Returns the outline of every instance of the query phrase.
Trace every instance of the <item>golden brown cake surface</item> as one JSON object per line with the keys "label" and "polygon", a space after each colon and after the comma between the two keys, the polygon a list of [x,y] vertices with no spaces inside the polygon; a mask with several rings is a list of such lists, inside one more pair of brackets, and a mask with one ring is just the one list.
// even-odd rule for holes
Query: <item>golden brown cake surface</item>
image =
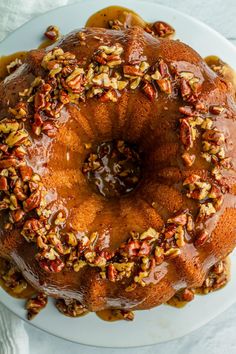
{"label": "golden brown cake surface", "polygon": [[[235,174],[236,135],[235,122],[236,109],[231,86],[212,71],[195,51],[179,41],[155,38],[137,27],[125,30],[110,30],[89,28],[71,33],[49,48],[31,51],[21,66],[0,84],[0,108],[1,154],[0,167],[1,211],[0,256],[13,260],[33,287],[51,296],[79,300],[90,312],[108,308],[135,309],[146,309],[168,301],[179,289],[201,286],[211,266],[228,255],[236,245]],[[103,156],[96,167],[91,161],[101,144],[111,142],[124,155],[133,153],[133,145],[138,152],[141,171],[132,191],[102,195],[87,177],[84,166],[99,170]],[[114,167],[112,163],[113,170],[102,176],[111,177]],[[125,154],[121,144],[128,144]],[[108,177],[107,188],[112,188]]]}

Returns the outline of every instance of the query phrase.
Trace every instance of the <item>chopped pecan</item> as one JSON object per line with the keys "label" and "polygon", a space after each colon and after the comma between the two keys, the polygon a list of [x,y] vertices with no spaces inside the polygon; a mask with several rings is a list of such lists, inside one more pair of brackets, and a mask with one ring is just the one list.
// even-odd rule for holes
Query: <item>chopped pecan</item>
{"label": "chopped pecan", "polygon": [[14,146],[18,146],[25,143],[27,141],[28,137],[28,132],[26,130],[22,129],[19,129],[21,130],[11,132],[7,137],[5,140],[5,142],[8,146],[12,147]]}
{"label": "chopped pecan", "polygon": [[22,220],[25,215],[24,211],[20,209],[13,211],[11,211],[11,216],[14,221],[14,222],[18,222]]}
{"label": "chopped pecan", "polygon": [[37,111],[42,110],[45,106],[46,102],[45,99],[45,95],[43,93],[39,92],[37,92],[34,97],[34,102],[35,110]]}
{"label": "chopped pecan", "polygon": [[160,89],[167,94],[171,94],[172,92],[171,80],[168,78],[163,78],[158,80],[157,79],[157,83]]}
{"label": "chopped pecan", "polygon": [[100,98],[101,101],[103,102],[107,102],[111,101],[113,102],[117,102],[118,97],[116,91],[112,89],[109,90],[103,93],[101,97]]}
{"label": "chopped pecan", "polygon": [[183,118],[185,119],[181,119],[180,128],[180,138],[182,143],[187,150],[193,146],[193,140],[191,127],[187,119]]}
{"label": "chopped pecan", "polygon": [[0,190],[4,191],[8,190],[8,184],[7,179],[6,177],[2,177],[1,175],[0,180]]}
{"label": "chopped pecan", "polygon": [[142,241],[144,242],[141,242],[141,244],[140,248],[138,252],[138,256],[140,257],[142,256],[146,256],[150,254],[151,248],[150,244],[146,241]]}
{"label": "chopped pecan", "polygon": [[195,241],[194,240],[194,244],[196,247],[200,247],[205,244],[205,243],[208,239],[209,238],[209,234],[207,230],[203,230],[197,237]]}
{"label": "chopped pecan", "polygon": [[78,317],[86,314],[88,311],[80,302],[74,299],[71,300],[59,299],[56,302],[56,306],[59,311],[63,314],[70,317]]}
{"label": "chopped pecan", "polygon": [[23,182],[29,181],[31,179],[33,171],[31,167],[26,165],[24,166],[20,166],[19,169]]}
{"label": "chopped pecan", "polygon": [[116,30],[120,30],[120,29],[124,28],[124,24],[117,19],[115,20],[111,20],[109,21],[109,25],[110,29]]}
{"label": "chopped pecan", "polygon": [[13,72],[19,67],[23,64],[22,63],[21,59],[17,58],[9,64],[7,66],[7,71],[9,74]]}
{"label": "chopped pecan", "polygon": [[42,223],[39,220],[35,219],[30,219],[25,222],[22,230],[21,233],[25,238],[28,242],[35,241],[37,236],[40,234],[40,231],[42,227]]}
{"label": "chopped pecan", "polygon": [[77,69],[75,69],[66,79],[66,87],[68,86],[72,91],[76,93],[81,93],[82,91],[83,93],[85,80],[83,74],[84,74],[84,70],[79,68]]}
{"label": "chopped pecan", "polygon": [[11,157],[4,159],[0,160],[0,169],[10,168],[11,167],[15,167],[17,166],[17,162],[18,162],[16,158]]}
{"label": "chopped pecan", "polygon": [[195,114],[194,110],[193,110],[192,106],[182,106],[180,107],[179,108],[179,112],[187,116],[194,116]]}
{"label": "chopped pecan", "polygon": [[195,160],[196,156],[194,154],[190,154],[187,152],[186,152],[182,154],[182,158],[184,162],[185,165],[189,167],[191,167],[193,164]]}
{"label": "chopped pecan", "polygon": [[169,223],[185,226],[187,223],[187,212],[185,212],[187,211],[183,212],[167,220],[167,223]]}
{"label": "chopped pecan", "polygon": [[222,195],[221,188],[215,184],[214,183],[211,187],[211,189],[209,193],[208,192],[208,197],[214,199],[215,199],[221,196]]}
{"label": "chopped pecan", "polygon": [[25,212],[28,212],[36,208],[40,205],[41,197],[41,192],[40,190],[36,190],[31,194],[29,198],[26,199],[23,203],[23,207]]}
{"label": "chopped pecan", "polygon": [[5,134],[16,131],[19,129],[19,123],[15,120],[10,120],[6,118],[0,121],[0,132]]}
{"label": "chopped pecan", "polygon": [[107,268],[107,275],[109,280],[113,282],[115,282],[117,277],[118,273],[113,264],[109,264]]}
{"label": "chopped pecan", "polygon": [[139,69],[141,68],[131,65],[124,65],[123,67],[123,71],[125,76],[142,76],[145,74]]}
{"label": "chopped pecan", "polygon": [[26,308],[28,311],[27,316],[28,320],[32,320],[40,311],[46,307],[47,303],[47,297],[46,295],[42,293],[38,293],[37,295],[29,299],[26,304]]}
{"label": "chopped pecan", "polygon": [[194,291],[190,289],[187,288],[183,290],[177,295],[180,297],[181,301],[189,302],[193,300],[194,298]]}
{"label": "chopped pecan", "polygon": [[167,76],[168,78],[169,74],[168,65],[165,63],[163,59],[160,59],[158,64],[159,66],[159,70],[162,77],[166,77]]}
{"label": "chopped pecan", "polygon": [[134,318],[134,313],[131,311],[120,309],[113,309],[112,311],[112,315],[118,319],[122,319],[128,321],[132,321]]}
{"label": "chopped pecan", "polygon": [[181,94],[183,98],[186,98],[190,96],[192,92],[190,85],[189,85],[187,80],[183,78],[181,78],[180,83],[180,88]]}
{"label": "chopped pecan", "polygon": [[16,119],[23,119],[27,116],[28,112],[28,111],[27,103],[25,102],[18,102],[14,108],[9,108],[9,113],[13,114]]}
{"label": "chopped pecan", "polygon": [[143,88],[142,88],[145,93],[152,102],[156,97],[157,93],[156,95],[156,91],[153,86],[153,85],[148,82],[145,82]]}
{"label": "chopped pecan", "polygon": [[128,256],[130,257],[137,256],[138,252],[140,248],[140,241],[136,240],[131,240],[133,241],[129,241],[125,246],[125,251],[126,251]]}
{"label": "chopped pecan", "polygon": [[217,145],[221,145],[225,140],[224,134],[221,132],[215,129],[210,129],[212,130],[207,130],[203,133],[202,138],[207,141],[212,142]]}
{"label": "chopped pecan", "polygon": [[151,28],[158,37],[168,37],[174,34],[175,31],[174,28],[167,23],[162,21],[158,21],[154,23],[153,24]]}
{"label": "chopped pecan", "polygon": [[58,27],[54,25],[50,25],[46,30],[44,34],[47,38],[53,41],[56,41],[60,36],[59,28]]}
{"label": "chopped pecan", "polygon": [[219,106],[215,105],[216,106],[210,106],[209,110],[212,114],[217,115],[221,114],[225,109],[223,106]]}
{"label": "chopped pecan", "polygon": [[198,223],[199,222],[208,218],[217,212],[213,204],[209,202],[200,205],[199,213],[197,219]]}
{"label": "chopped pecan", "polygon": [[175,234],[177,227],[177,225],[171,224],[169,225],[167,225],[166,229],[165,227],[164,235],[166,239],[172,238]]}
{"label": "chopped pecan", "polygon": [[164,249],[162,247],[156,246],[155,249],[154,254],[155,260],[157,265],[162,263],[164,260]]}
{"label": "chopped pecan", "polygon": [[57,132],[57,128],[53,124],[49,122],[45,122],[42,127],[42,132],[46,134],[46,135],[51,138],[55,136]]}
{"label": "chopped pecan", "polygon": [[61,102],[65,105],[69,103],[70,101],[70,99],[68,93],[63,90],[60,90],[59,94],[59,98]]}
{"label": "chopped pecan", "polygon": [[52,273],[56,273],[61,272],[65,265],[63,261],[58,257],[59,258],[57,258],[53,260],[46,259],[46,258],[39,260],[39,264],[41,268],[47,272]]}

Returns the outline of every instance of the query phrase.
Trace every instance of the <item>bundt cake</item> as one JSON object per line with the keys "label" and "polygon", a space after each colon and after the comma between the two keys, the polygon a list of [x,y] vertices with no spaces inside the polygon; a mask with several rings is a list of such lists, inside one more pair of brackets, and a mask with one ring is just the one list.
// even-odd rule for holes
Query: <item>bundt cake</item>
{"label": "bundt cake", "polygon": [[236,145],[236,109],[232,85],[211,70],[200,56],[192,49],[179,41],[156,38],[139,27],[113,30],[98,28],[86,28],[70,33],[48,48],[30,51],[20,67],[0,83],[0,131],[1,135],[0,180],[1,211],[0,256],[15,263],[25,278],[35,289],[55,298],[78,301],[88,310],[119,309],[123,310],[146,309],[165,303],[179,290],[202,285],[211,267],[230,253],[236,245],[236,210],[235,206],[236,176],[235,171]]}

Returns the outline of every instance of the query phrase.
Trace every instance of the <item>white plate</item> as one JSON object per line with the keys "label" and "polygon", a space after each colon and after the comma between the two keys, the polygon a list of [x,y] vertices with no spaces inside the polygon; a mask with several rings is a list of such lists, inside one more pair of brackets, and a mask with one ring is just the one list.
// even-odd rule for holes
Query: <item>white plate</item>
{"label": "white plate", "polygon": [[[148,345],[170,340],[184,335],[202,326],[235,302],[236,284],[236,252],[232,257],[232,280],[224,289],[204,297],[199,296],[183,309],[174,308],[167,306],[163,306],[147,311],[136,312],[135,320],[131,323],[123,321],[109,323],[102,321],[93,314],[81,318],[73,319],[62,316],[54,307],[50,300],[48,307],[31,323],[39,328],[63,338],[84,344],[108,347],[127,347]],[[212,54],[218,55],[225,61],[235,68],[236,48],[219,34],[204,24],[173,9],[151,3],[134,0],[84,0],[70,6],[58,8],[42,15],[30,21],[9,35],[0,45],[0,54],[5,55],[18,51],[36,48],[42,40],[42,34],[48,25],[55,24],[59,26],[63,34],[83,26],[88,17],[96,11],[110,5],[120,5],[133,9],[148,21],[163,20],[171,24],[176,30],[178,38],[187,43],[199,52],[203,57]],[[0,289],[0,299],[9,309],[25,320],[24,302],[8,296],[4,291]]]}

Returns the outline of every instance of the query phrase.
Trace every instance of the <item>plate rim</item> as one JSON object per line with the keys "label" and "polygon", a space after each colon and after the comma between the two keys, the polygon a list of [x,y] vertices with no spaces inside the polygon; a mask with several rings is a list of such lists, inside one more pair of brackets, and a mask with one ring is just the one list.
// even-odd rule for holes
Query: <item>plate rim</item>
{"label": "plate rim", "polygon": [[[205,325],[211,321],[222,313],[236,302],[236,299],[226,303],[221,307],[216,310],[214,315],[210,319],[204,320],[192,327],[189,331],[184,334],[183,333],[174,336],[170,339],[166,339],[156,342],[149,340],[150,344],[118,346],[114,347],[105,345],[96,344],[91,344],[74,340],[70,338],[60,336],[60,335],[43,328],[33,322],[29,321],[18,313],[14,312],[14,309],[10,308],[10,304],[6,304],[0,300],[3,305],[7,307],[9,311],[22,320],[26,323],[40,330],[41,331],[73,343],[91,347],[108,348],[117,348],[121,349],[130,348],[139,348],[157,344],[158,343],[164,343],[172,341],[182,337],[191,333]],[[209,31],[222,41],[232,50],[236,53],[236,48],[234,44],[233,44],[219,32],[211,27],[200,20],[195,18],[190,15],[183,12],[172,7],[163,5],[151,0],[145,1],[139,0],[139,3],[145,4],[147,6],[151,4],[157,7],[165,10],[169,10],[173,13],[194,22],[204,28],[209,32]],[[0,41],[0,51],[5,42],[11,38],[21,29],[29,25],[38,19],[56,11],[65,8],[69,8],[78,7],[81,3],[85,3],[85,0],[79,0],[76,2],[71,4],[59,6],[37,15],[21,25],[11,32],[5,37]],[[114,0],[106,0],[107,6],[112,6],[116,1]],[[97,3],[97,0],[86,0],[87,5],[93,3]],[[130,2],[134,3],[135,0],[128,0],[127,3],[128,8]],[[124,2],[124,0],[117,0],[117,4],[118,3]],[[105,7],[102,4],[101,9]],[[18,299],[14,299],[17,303]]]}
{"label": "plate rim", "polygon": [[[232,43],[222,34],[204,22],[186,13],[172,7],[157,3],[155,0],[147,0],[149,1],[138,0],[138,2],[144,4],[148,5],[150,3],[160,8],[166,9],[185,17],[194,22],[200,25],[213,33],[227,44],[232,49],[236,52],[236,46]],[[38,14],[22,24],[12,31],[5,36],[0,42],[0,47],[7,40],[13,36],[16,32],[29,24],[39,18],[48,14],[52,13],[57,10],[59,9],[75,7],[79,6],[77,5],[86,1],[87,3],[92,2],[97,3],[97,0],[77,0],[75,3],[62,5],[52,9],[46,11],[42,13]],[[110,3],[112,4],[108,6],[117,6],[112,3],[116,1],[114,0],[106,0],[108,5]],[[116,0],[119,2],[124,2],[121,0]],[[127,0],[127,2],[131,1],[135,1],[133,0]],[[101,7],[102,10],[105,7]]]}

